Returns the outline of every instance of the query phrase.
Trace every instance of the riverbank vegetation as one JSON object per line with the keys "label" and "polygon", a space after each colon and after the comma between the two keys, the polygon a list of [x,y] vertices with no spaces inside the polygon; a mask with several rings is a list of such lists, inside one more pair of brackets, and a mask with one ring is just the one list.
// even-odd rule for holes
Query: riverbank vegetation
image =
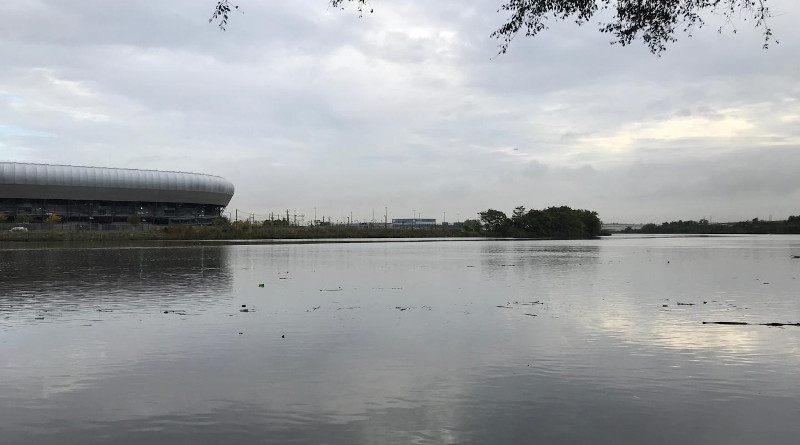
{"label": "riverbank vegetation", "polygon": [[573,209],[567,206],[551,207],[541,210],[526,210],[522,205],[514,209],[511,217],[507,217],[505,213],[497,210],[489,209],[479,213],[485,231],[498,236],[568,239],[592,238],[602,235],[602,223],[596,212],[582,209]]}
{"label": "riverbank vegetation", "polygon": [[459,224],[409,228],[385,226],[381,224],[294,226],[283,220],[270,220],[262,222],[230,221],[222,217],[215,219],[210,226],[175,225],[143,227],[139,221],[129,221],[128,229],[108,230],[93,230],[81,226],[81,230],[33,230],[13,232],[8,230],[0,231],[0,241],[87,241],[166,240],[235,240],[258,239],[328,239],[470,237],[587,238],[599,236],[601,224],[596,212],[585,210],[574,210],[568,207],[553,207],[543,210],[526,210],[518,206],[510,219],[501,211],[491,209],[480,213],[481,220],[467,220]]}
{"label": "riverbank vegetation", "polygon": [[626,233],[661,234],[800,234],[800,215],[788,217],[785,221],[767,221],[757,218],[747,221],[728,223],[712,223],[705,219],[697,221],[690,220],[686,221],[681,220],[669,222],[664,222],[659,225],[652,223],[646,224],[638,230],[628,227],[621,232]]}

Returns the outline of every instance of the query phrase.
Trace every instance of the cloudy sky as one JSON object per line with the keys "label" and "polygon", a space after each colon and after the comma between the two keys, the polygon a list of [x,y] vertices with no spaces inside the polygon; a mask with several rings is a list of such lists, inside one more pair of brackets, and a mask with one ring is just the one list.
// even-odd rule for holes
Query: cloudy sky
{"label": "cloudy sky", "polygon": [[642,45],[614,46],[591,25],[557,24],[536,39],[516,38],[507,54],[495,58],[499,43],[488,36],[505,18],[496,12],[501,0],[372,0],[373,13],[360,18],[354,10],[329,9],[327,0],[241,0],[225,33],[207,22],[216,0],[141,0],[134,2],[98,0],[29,0],[0,3],[0,160],[202,172],[220,175],[234,182],[237,190],[229,209],[263,218],[272,211],[331,217],[334,221],[351,215],[360,220],[381,219],[387,205],[390,218],[413,216],[464,219],[490,207],[510,212],[517,205],[536,208],[562,204],[596,210],[605,222],[642,222],[707,218],[717,221],[800,215],[800,29],[793,24],[800,15],[800,3],[790,0],[769,0],[775,16],[769,21],[780,44],[761,50],[762,36],[746,21],[735,21],[718,34],[719,17],[707,16],[708,25],[689,38],[682,35],[659,59]]}

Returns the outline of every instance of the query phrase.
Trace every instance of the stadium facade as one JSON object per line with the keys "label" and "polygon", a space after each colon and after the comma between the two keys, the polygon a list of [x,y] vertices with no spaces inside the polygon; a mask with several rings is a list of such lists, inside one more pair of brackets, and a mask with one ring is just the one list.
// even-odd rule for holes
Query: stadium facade
{"label": "stadium facade", "polygon": [[234,194],[234,185],[222,177],[204,174],[166,171],[6,162],[0,162],[0,213],[6,216],[7,221],[14,221],[23,212],[32,217],[34,222],[41,222],[53,213],[68,222],[81,221],[104,224],[128,221],[131,216],[138,215],[142,221],[156,224],[179,223],[207,224],[216,217],[220,216]]}

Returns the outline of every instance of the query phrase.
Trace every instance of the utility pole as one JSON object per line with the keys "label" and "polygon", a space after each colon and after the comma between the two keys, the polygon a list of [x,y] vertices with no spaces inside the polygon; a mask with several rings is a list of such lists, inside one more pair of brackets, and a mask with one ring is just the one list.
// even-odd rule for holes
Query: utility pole
{"label": "utility pole", "polygon": [[443,218],[442,225],[445,225],[446,223],[446,212],[443,212]]}
{"label": "utility pole", "polygon": [[314,220],[313,225],[316,225],[317,223],[317,210],[315,206],[314,209]]}
{"label": "utility pole", "polygon": [[286,224],[288,227],[289,223],[289,211],[287,208],[286,213]]}
{"label": "utility pole", "polygon": [[385,215],[384,228],[387,228],[388,226],[388,206],[385,206]]}
{"label": "utility pole", "polygon": [[238,209],[235,209],[235,213],[236,217],[235,221],[238,221]]}

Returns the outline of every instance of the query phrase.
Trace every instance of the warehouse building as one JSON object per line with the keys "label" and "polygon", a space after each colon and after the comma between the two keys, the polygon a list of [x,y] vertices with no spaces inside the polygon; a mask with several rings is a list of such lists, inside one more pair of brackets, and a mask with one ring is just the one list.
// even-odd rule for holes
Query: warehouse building
{"label": "warehouse building", "polygon": [[204,174],[180,172],[6,162],[0,162],[0,215],[4,215],[7,221],[14,221],[21,215],[27,215],[34,222],[41,222],[51,215],[58,215],[63,221],[106,224],[128,221],[133,215],[151,224],[186,223],[207,224],[220,215],[234,194],[234,185],[222,177]]}
{"label": "warehouse building", "polygon": [[392,219],[392,227],[399,228],[415,228],[432,227],[436,226],[436,219],[410,218],[400,218],[398,219]]}

